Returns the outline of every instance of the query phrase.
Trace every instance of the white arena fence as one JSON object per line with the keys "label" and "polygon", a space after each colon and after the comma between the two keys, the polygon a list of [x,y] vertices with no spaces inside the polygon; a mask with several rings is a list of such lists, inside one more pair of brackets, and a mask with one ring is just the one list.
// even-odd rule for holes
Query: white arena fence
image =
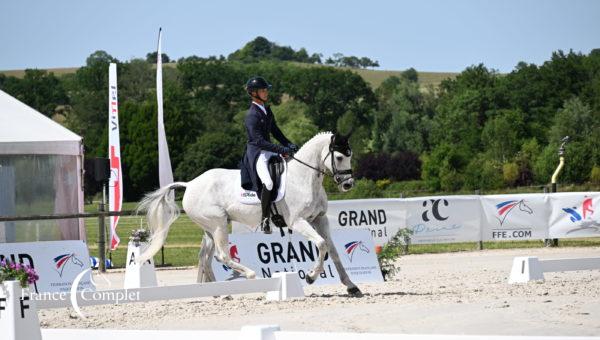
{"label": "white arena fence", "polygon": [[[412,231],[411,244],[455,243],[460,242],[532,240],[568,238],[600,237],[600,192],[574,192],[570,193],[491,195],[434,196],[400,199],[375,199],[330,201],[327,215],[331,228],[369,228],[376,245],[384,245],[401,229],[405,228]],[[247,227],[234,225],[234,231],[248,231]]]}
{"label": "white arena fence", "polygon": [[43,340],[103,340],[107,339],[120,340],[140,339],[149,340],[189,340],[196,339],[229,340],[302,340],[308,339],[315,340],[435,340],[545,340],[598,340],[600,337],[560,336],[509,336],[469,335],[426,335],[404,334],[360,333],[293,332],[289,331],[280,331],[279,326],[245,326],[239,331],[199,331],[177,330],[172,331],[160,330],[98,330],[52,329],[42,330]]}

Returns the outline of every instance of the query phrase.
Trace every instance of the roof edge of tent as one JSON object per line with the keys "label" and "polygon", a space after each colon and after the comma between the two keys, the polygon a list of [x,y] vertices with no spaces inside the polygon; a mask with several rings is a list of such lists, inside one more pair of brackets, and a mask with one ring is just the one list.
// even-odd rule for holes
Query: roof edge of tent
{"label": "roof edge of tent", "polygon": [[73,139],[71,140],[75,141],[79,140],[79,141],[83,138],[72,131],[58,123],[35,109],[19,100],[8,93],[0,89],[0,95],[3,94],[5,95],[17,105],[25,107],[27,111],[30,111],[35,114],[40,116],[40,120],[42,117],[52,124],[54,124],[56,128],[62,130],[66,134],[70,134]]}
{"label": "roof edge of tent", "polygon": [[78,156],[83,154],[82,145],[82,140],[80,139],[75,141],[55,141],[33,142],[0,142],[0,156],[5,155],[69,155]]}

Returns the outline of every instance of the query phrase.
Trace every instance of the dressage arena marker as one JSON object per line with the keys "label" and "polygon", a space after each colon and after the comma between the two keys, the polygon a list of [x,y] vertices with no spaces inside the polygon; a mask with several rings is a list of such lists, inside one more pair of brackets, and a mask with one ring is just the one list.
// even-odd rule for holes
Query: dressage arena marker
{"label": "dressage arena marker", "polygon": [[525,283],[536,280],[544,280],[543,272],[559,272],[585,270],[591,270],[600,269],[600,257],[592,258],[551,259],[549,260],[539,260],[538,257],[514,257],[513,264],[508,282],[509,284],[518,283]]}
{"label": "dressage arena marker", "polygon": [[[272,278],[183,285],[95,291],[77,291],[77,306],[90,306],[108,304],[120,304],[161,300],[182,299],[227,295],[266,292],[266,299],[279,301],[294,298],[301,298],[305,296],[298,274],[294,272],[286,272],[282,273],[274,273]],[[38,309],[64,308],[72,307],[69,294],[64,294],[66,298],[47,300],[43,299],[43,294],[35,299],[28,296],[22,297],[22,290],[18,281],[8,281],[0,285],[0,334],[8,334],[8,339],[3,336],[2,340],[41,340],[39,321],[37,314]],[[82,339],[81,335],[66,337],[47,337],[45,331],[44,339]],[[86,340],[101,338],[85,335]]]}
{"label": "dressage arena marker", "polygon": [[126,260],[126,269],[124,283],[124,289],[147,287],[157,287],[157,281],[153,257],[141,264],[137,263],[136,259],[140,257],[144,250],[148,247],[148,243],[142,243],[136,246],[131,240],[128,244],[128,248]]}

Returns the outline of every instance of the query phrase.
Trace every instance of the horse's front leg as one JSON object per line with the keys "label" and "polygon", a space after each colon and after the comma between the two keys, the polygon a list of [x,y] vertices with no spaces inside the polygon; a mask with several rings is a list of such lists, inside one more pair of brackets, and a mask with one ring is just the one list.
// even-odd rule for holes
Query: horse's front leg
{"label": "horse's front leg", "polygon": [[328,220],[326,216],[318,216],[313,222],[313,224],[316,228],[319,234],[326,240],[329,251],[329,255],[334,263],[338,273],[340,277],[341,282],[347,287],[347,291],[350,295],[355,297],[359,297],[363,296],[363,295],[359,288],[352,282],[347,273],[341,262],[339,255],[335,246],[332,239],[330,230]]}
{"label": "horse's front leg", "polygon": [[326,241],[319,234],[305,219],[300,218],[296,222],[292,224],[291,229],[297,232],[308,239],[310,241],[317,246],[319,252],[319,256],[318,261],[315,265],[312,270],[307,273],[306,278],[307,283],[312,284],[318,277],[318,275],[322,273],[324,268],[324,262],[325,256],[328,250]]}

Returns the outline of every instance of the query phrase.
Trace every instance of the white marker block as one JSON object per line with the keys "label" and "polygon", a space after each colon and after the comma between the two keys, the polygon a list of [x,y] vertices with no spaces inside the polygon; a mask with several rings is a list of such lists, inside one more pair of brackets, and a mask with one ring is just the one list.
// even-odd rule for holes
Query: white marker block
{"label": "white marker block", "polygon": [[288,300],[292,298],[304,298],[305,296],[301,281],[297,273],[295,272],[279,272],[272,275],[273,278],[280,278],[280,286],[279,290],[275,291],[269,291],[266,295],[266,299],[270,301],[279,301]]}
{"label": "white marker block", "polygon": [[152,258],[141,264],[137,264],[136,260],[144,250],[148,247],[148,243],[142,243],[137,247],[133,242],[129,242],[128,247],[126,263],[126,270],[124,284],[124,289],[148,287],[153,287],[157,286],[157,281],[154,263]]}
{"label": "white marker block", "polygon": [[40,326],[35,301],[30,299],[28,289],[22,289],[18,281],[5,281],[0,286],[0,334],[2,334],[2,339],[11,340],[41,340],[41,335]]}
{"label": "white marker block", "polygon": [[543,270],[539,260],[537,257],[515,257],[513,261],[513,265],[511,271],[508,283],[510,284],[517,283],[526,283],[530,281],[539,280],[544,280]]}

